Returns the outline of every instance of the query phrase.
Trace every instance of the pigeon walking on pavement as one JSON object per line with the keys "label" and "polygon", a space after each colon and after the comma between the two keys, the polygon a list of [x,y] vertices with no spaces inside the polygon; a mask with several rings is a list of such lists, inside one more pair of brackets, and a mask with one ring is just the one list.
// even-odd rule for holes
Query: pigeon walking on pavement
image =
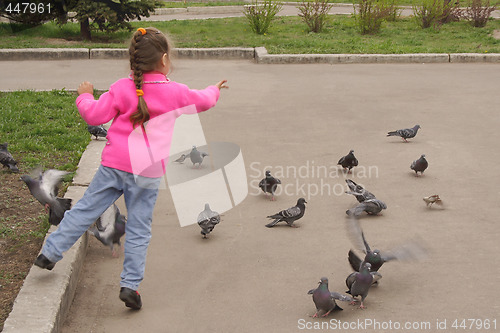
{"label": "pigeon walking on pavement", "polygon": [[358,166],[358,161],[356,157],[354,155],[354,150],[350,150],[348,154],[347,155],[340,158],[337,164],[337,165],[341,165],[344,170],[347,169],[348,169],[348,173],[351,173],[351,169],[356,166]]}
{"label": "pigeon walking on pavement", "polygon": [[420,174],[422,175],[425,170],[426,170],[428,166],[428,162],[425,158],[425,156],[423,153],[420,158],[417,160],[413,161],[410,167],[411,169],[415,171],[416,176],[418,176],[418,172],[422,173]]}
{"label": "pigeon walking on pavement", "polygon": [[88,127],[87,128],[89,133],[93,136],[95,136],[95,137],[97,141],[99,137],[104,137],[104,139],[107,135],[107,131],[102,125],[96,126],[88,125]]}
{"label": "pigeon walking on pavement", "polygon": [[350,190],[345,192],[346,194],[350,194],[355,196],[359,203],[361,203],[367,200],[373,199],[377,198],[372,193],[363,188],[363,186],[359,185],[350,179],[345,180]]}
{"label": "pigeon walking on pavement", "polygon": [[8,168],[13,172],[17,173],[19,170],[17,166],[17,162],[16,162],[11,154],[8,150],[8,143],[2,143],[4,144],[0,144],[0,162],[3,166]]}
{"label": "pigeon walking on pavement", "polygon": [[[354,272],[349,275],[346,279],[346,285],[349,289],[346,292],[354,297],[359,296],[361,297],[360,304],[360,309],[365,309],[364,301],[367,296],[374,279],[374,275],[371,274],[371,264],[367,262],[363,263],[358,272]],[[357,300],[353,300],[350,305],[354,305]]]}
{"label": "pigeon walking on pavement", "polygon": [[291,227],[297,227],[293,223],[297,220],[303,217],[305,210],[305,206],[306,200],[303,198],[299,198],[296,205],[290,208],[281,211],[273,215],[268,216],[266,217],[274,220],[264,226],[269,228],[274,227],[277,223],[282,221],[287,223]]}
{"label": "pigeon walking on pavement", "polygon": [[65,211],[70,209],[72,200],[70,199],[57,197],[58,191],[58,187],[61,182],[63,177],[68,174],[68,172],[52,169],[48,169],[44,173],[40,172],[38,179],[34,179],[28,175],[21,176],[21,180],[25,182],[30,192],[49,212],[49,222],[53,225],[58,225],[62,219]]}
{"label": "pigeon walking on pavement", "polygon": [[219,223],[220,221],[220,217],[219,213],[216,212],[211,210],[209,204],[207,203],[205,204],[205,208],[199,215],[197,221],[198,225],[202,228],[201,233],[202,234],[204,239],[206,239],[208,234],[213,231],[215,225]]}
{"label": "pigeon walking on pavement", "polygon": [[387,136],[398,136],[402,138],[405,142],[408,142],[407,139],[415,137],[419,129],[421,128],[420,125],[416,125],[412,128],[402,129],[394,131],[391,131],[387,133]]}
{"label": "pigeon walking on pavement", "polygon": [[117,256],[115,249],[115,244],[121,247],[120,238],[125,234],[126,224],[126,217],[120,213],[120,211],[116,204],[113,204],[96,220],[95,225],[88,231],[91,233],[103,244],[111,248],[113,258]]}
{"label": "pigeon walking on pavement", "polygon": [[379,214],[382,210],[387,208],[386,204],[382,201],[378,199],[370,199],[362,202],[357,205],[357,206],[346,211],[347,216],[352,216],[359,217],[364,212],[365,212],[370,215],[375,215]]}
{"label": "pigeon walking on pavement", "polygon": [[209,156],[208,153],[198,151],[195,145],[193,147],[189,155],[194,168],[198,163],[198,168],[201,168],[201,165],[203,161],[204,157]]}
{"label": "pigeon walking on pavement", "polygon": [[187,156],[186,154],[181,154],[181,156],[173,162],[182,163],[185,161],[185,160]]}
{"label": "pigeon walking on pavement", "polygon": [[313,316],[314,319],[319,316],[320,311],[326,312],[321,317],[327,317],[331,311],[338,310],[343,310],[336,302],[335,300],[346,301],[353,301],[354,299],[350,296],[341,294],[337,292],[330,292],[328,286],[328,279],[324,276],[319,282],[318,288],[309,290],[307,294],[311,294],[316,307],[316,312]]}
{"label": "pigeon walking on pavement", "polygon": [[270,171],[268,169],[265,173],[266,177],[260,181],[259,186],[265,194],[270,193],[271,195],[271,201],[274,201],[275,199],[274,195],[278,185],[282,183],[281,182],[280,179],[278,179],[272,176]]}

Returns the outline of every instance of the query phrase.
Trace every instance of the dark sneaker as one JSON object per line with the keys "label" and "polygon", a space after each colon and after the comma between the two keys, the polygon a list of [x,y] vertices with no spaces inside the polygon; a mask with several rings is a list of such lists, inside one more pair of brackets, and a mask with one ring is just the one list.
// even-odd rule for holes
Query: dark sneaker
{"label": "dark sneaker", "polygon": [[142,305],[141,297],[139,293],[138,292],[126,287],[121,287],[120,292],[119,298],[124,302],[126,306],[132,309],[137,310],[141,309]]}
{"label": "dark sneaker", "polygon": [[54,268],[55,264],[55,263],[50,261],[47,257],[42,254],[40,254],[36,259],[34,263],[34,265],[35,265],[43,269],[51,270]]}

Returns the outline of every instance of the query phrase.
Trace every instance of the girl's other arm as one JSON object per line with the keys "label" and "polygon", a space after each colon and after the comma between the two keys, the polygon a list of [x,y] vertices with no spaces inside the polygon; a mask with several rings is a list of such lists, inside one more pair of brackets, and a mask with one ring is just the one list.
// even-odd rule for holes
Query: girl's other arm
{"label": "girl's other arm", "polygon": [[80,84],[77,90],[78,95],[76,102],[77,107],[83,119],[90,125],[100,125],[108,122],[116,116],[116,111],[114,107],[114,100],[112,95],[109,91],[101,95],[100,99],[95,101],[93,94],[93,85],[89,82],[85,81]]}

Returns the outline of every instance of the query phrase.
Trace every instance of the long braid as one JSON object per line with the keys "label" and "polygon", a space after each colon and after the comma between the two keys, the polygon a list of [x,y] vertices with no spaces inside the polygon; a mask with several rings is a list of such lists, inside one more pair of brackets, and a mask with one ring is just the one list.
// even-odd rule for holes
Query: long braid
{"label": "long braid", "polygon": [[[142,90],[143,82],[143,73],[144,69],[142,68],[137,47],[138,42],[144,37],[141,32],[137,31],[134,35],[131,45],[130,49],[131,55],[130,60],[131,64],[131,68],[133,72],[133,79],[137,90]],[[136,125],[141,125],[149,120],[149,111],[145,100],[142,96],[138,96],[138,102],[137,111],[131,115],[130,119],[133,123],[133,127],[136,127]]]}
{"label": "long braid", "polygon": [[139,28],[134,34],[132,38],[129,50],[130,60],[130,67],[133,73],[133,79],[136,89],[138,97],[138,102],[137,111],[129,117],[134,127],[141,125],[149,120],[150,116],[147,104],[143,96],[143,77],[144,73],[155,70],[163,56],[166,54],[168,58],[171,48],[170,43],[165,35],[155,28]]}

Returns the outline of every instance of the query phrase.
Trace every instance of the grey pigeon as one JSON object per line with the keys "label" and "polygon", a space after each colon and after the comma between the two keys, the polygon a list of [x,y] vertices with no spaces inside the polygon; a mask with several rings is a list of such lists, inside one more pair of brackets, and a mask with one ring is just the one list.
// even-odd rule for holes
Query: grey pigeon
{"label": "grey pigeon", "polygon": [[311,294],[317,310],[313,317],[314,318],[318,317],[319,311],[323,311],[326,313],[321,316],[325,317],[329,315],[331,311],[338,310],[344,310],[339,306],[338,306],[335,300],[346,301],[355,301],[351,296],[341,294],[337,292],[330,292],[328,288],[328,279],[324,276],[319,282],[318,288],[309,290],[307,294]]}
{"label": "grey pigeon", "polygon": [[346,215],[358,217],[359,216],[364,212],[368,213],[370,215],[376,215],[382,211],[382,210],[387,208],[386,204],[382,201],[378,199],[370,199],[364,201],[360,203],[355,207],[346,211]]}
{"label": "grey pigeon", "polygon": [[358,165],[358,161],[354,155],[354,150],[350,150],[350,151],[347,155],[340,158],[337,164],[337,165],[341,165],[344,170],[347,169],[348,169],[348,173],[350,173],[352,168]]}
{"label": "grey pigeon", "polygon": [[426,159],[424,154],[422,154],[420,158],[417,160],[413,161],[410,167],[411,169],[415,171],[416,175],[417,177],[419,172],[421,173],[421,176],[426,169],[427,169],[428,165],[428,163]]}
{"label": "grey pigeon", "polygon": [[205,204],[205,208],[199,215],[197,221],[198,225],[202,228],[201,233],[206,240],[208,234],[213,231],[215,225],[219,223],[220,221],[220,217],[219,213],[216,212],[211,210],[209,204],[207,203]]}
{"label": "grey pigeon", "polygon": [[193,147],[189,155],[194,168],[197,163],[200,168],[204,158],[204,157],[209,156],[208,153],[198,151],[195,145]]}
{"label": "grey pigeon", "polygon": [[96,126],[88,125],[88,131],[93,137],[94,135],[97,141],[99,137],[104,137],[104,139],[107,135],[107,131],[102,125]]}
{"label": "grey pigeon", "polygon": [[354,271],[359,271],[361,266],[365,263],[370,263],[371,267],[371,272],[377,272],[383,264],[389,261],[396,260],[405,261],[423,259],[427,253],[426,249],[422,246],[420,241],[414,237],[413,239],[390,251],[384,251],[384,253],[377,249],[372,250],[366,240],[358,220],[354,218],[348,221],[347,228],[348,234],[355,247],[362,251],[365,255],[363,260],[355,254],[353,250],[350,250],[348,254],[348,260]]}
{"label": "grey pigeon", "polygon": [[266,177],[260,181],[259,186],[265,194],[270,193],[271,195],[271,201],[274,201],[275,199],[274,195],[278,185],[282,183],[281,182],[280,179],[278,179],[272,176],[269,170],[268,169],[265,173]]}
{"label": "grey pigeon", "polygon": [[[367,296],[374,279],[374,276],[370,273],[371,267],[371,263],[366,262],[360,267],[359,272],[354,272],[349,275],[346,279],[346,284],[349,290],[346,292],[354,297],[361,296],[360,305],[360,309],[365,309],[364,301]],[[350,303],[354,306],[355,301]]]}
{"label": "grey pigeon", "polygon": [[179,158],[174,161],[175,162],[179,163],[183,163],[185,160],[187,156],[186,154],[182,154]]}
{"label": "grey pigeon", "polygon": [[264,226],[269,228],[274,227],[277,223],[282,221],[287,223],[291,227],[297,227],[292,224],[298,219],[302,218],[305,212],[305,206],[306,200],[303,198],[299,198],[296,205],[290,208],[281,211],[273,215],[266,217],[274,220]]}
{"label": "grey pigeon", "polygon": [[391,131],[387,133],[387,136],[399,136],[406,142],[408,142],[407,139],[415,137],[419,129],[421,128],[420,125],[416,125],[412,128],[402,129],[394,131]]}
{"label": "grey pigeon", "polygon": [[57,197],[58,191],[58,187],[61,182],[63,177],[69,173],[67,172],[53,169],[49,169],[43,173],[39,171],[39,175],[38,179],[34,179],[27,175],[21,176],[21,180],[25,182],[30,192],[45,208],[49,210],[49,222],[53,225],[58,225],[62,219],[65,211],[70,209],[72,200],[71,199],[61,198]]}
{"label": "grey pigeon", "polygon": [[116,256],[115,245],[121,246],[120,239],[125,233],[126,225],[126,217],[120,213],[120,211],[116,204],[112,204],[95,222],[95,224],[89,231],[103,244],[111,248],[113,258]]}
{"label": "grey pigeon", "polygon": [[346,194],[350,194],[355,196],[359,203],[361,203],[367,200],[373,199],[377,198],[372,193],[363,188],[363,186],[359,185],[353,181],[349,179],[345,180],[350,190],[345,192]]}
{"label": "grey pigeon", "polygon": [[8,150],[8,143],[2,143],[4,144],[0,144],[0,162],[4,167],[8,167],[12,172],[19,172],[19,170],[17,166],[17,162],[16,162],[11,154]]}

